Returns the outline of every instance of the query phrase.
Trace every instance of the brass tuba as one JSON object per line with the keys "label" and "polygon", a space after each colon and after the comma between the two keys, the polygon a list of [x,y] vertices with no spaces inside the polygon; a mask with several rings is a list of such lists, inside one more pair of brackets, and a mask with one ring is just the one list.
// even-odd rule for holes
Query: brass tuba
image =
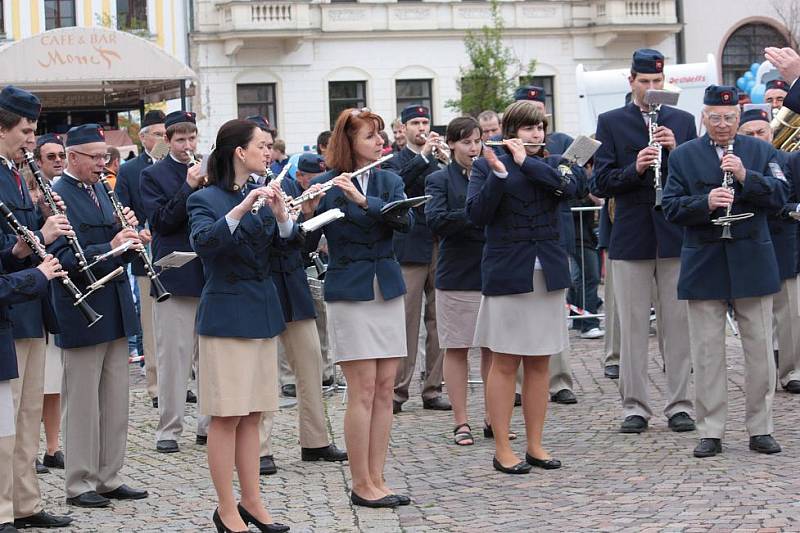
{"label": "brass tuba", "polygon": [[777,149],[788,152],[800,150],[800,114],[785,106],[780,109],[771,122],[771,126],[773,133],[773,146]]}

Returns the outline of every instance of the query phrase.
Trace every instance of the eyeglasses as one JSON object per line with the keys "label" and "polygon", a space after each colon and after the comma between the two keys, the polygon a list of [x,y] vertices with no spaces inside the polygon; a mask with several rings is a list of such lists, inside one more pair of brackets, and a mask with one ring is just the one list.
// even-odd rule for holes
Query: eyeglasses
{"label": "eyeglasses", "polygon": [[147,135],[158,138],[163,138],[165,137],[165,133],[163,132],[146,132]]}
{"label": "eyeglasses", "polygon": [[720,126],[723,122],[727,125],[731,126],[735,124],[738,120],[739,116],[734,113],[730,113],[724,115],[714,114],[710,114],[706,115],[710,124],[714,126]]}
{"label": "eyeglasses", "polygon": [[65,160],[66,160],[66,154],[63,152],[59,152],[57,153],[53,153],[47,154],[46,159],[50,161],[55,161],[56,159]]}
{"label": "eyeglasses", "polygon": [[111,159],[111,155],[107,153],[101,154],[90,154],[74,150],[75,153],[91,158],[93,162],[97,163],[101,162],[107,164]]}

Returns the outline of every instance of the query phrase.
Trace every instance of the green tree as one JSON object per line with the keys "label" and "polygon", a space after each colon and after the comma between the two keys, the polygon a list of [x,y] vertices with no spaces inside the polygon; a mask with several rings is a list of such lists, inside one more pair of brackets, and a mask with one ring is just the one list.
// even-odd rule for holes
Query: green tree
{"label": "green tree", "polygon": [[469,67],[460,67],[460,78],[457,84],[461,98],[447,101],[446,106],[461,113],[475,115],[488,109],[500,112],[513,101],[513,92],[518,85],[520,76],[531,76],[535,70],[537,60],[533,59],[525,66],[503,42],[504,25],[498,0],[491,0],[490,5],[492,26],[484,26],[479,30],[469,30],[465,36],[464,43],[470,62]]}

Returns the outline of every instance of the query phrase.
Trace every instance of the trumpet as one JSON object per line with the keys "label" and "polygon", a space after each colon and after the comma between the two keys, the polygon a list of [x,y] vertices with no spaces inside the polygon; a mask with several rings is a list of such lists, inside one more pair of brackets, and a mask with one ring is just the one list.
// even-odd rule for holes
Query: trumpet
{"label": "trumpet", "polygon": [[[321,188],[315,191],[308,191],[304,193],[296,198],[290,200],[289,205],[293,208],[297,208],[304,202],[312,200],[321,194],[331,189],[334,185],[331,180],[324,183]],[[355,177],[366,172],[392,158],[394,154],[390,153],[367,165],[350,173],[350,178]]]}
{"label": "trumpet", "polygon": [[[449,165],[451,161],[451,152],[449,146],[444,142],[440,139],[437,139],[437,144],[433,146],[432,153],[433,156],[444,165]],[[422,138],[427,141],[428,136],[424,134],[420,134]]]}
{"label": "trumpet", "polygon": [[[747,219],[753,217],[755,213],[744,213],[732,214],[732,209],[733,201],[727,207],[724,215],[712,220],[713,224],[723,227],[721,238],[725,240],[732,240],[732,236],[730,228],[732,223]],[[722,186],[727,189],[732,193],[734,192],[733,186],[735,178],[732,171],[725,171],[723,175]],[[724,155],[733,153],[733,141],[730,141],[725,150]]]}
{"label": "trumpet", "polygon": [[[498,146],[505,146],[505,141],[509,139],[502,140],[493,140],[485,141],[483,145],[491,147]],[[543,143],[539,143],[523,142],[523,147],[543,147],[547,144]]]}

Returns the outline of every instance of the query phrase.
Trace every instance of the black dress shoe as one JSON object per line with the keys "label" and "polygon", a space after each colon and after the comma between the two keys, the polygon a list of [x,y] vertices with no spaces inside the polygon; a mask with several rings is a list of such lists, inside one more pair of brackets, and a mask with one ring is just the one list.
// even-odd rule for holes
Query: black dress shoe
{"label": "black dress shoe", "polygon": [[674,432],[683,432],[694,431],[696,428],[695,423],[688,413],[684,412],[680,412],[673,415],[669,418],[668,425],[669,429]]}
{"label": "black dress shoe", "polygon": [[286,384],[281,387],[281,391],[283,396],[288,397],[296,397],[296,385],[294,384]]}
{"label": "black dress shoe", "polygon": [[791,380],[782,388],[786,391],[792,394],[800,394],[800,380]]}
{"label": "black dress shoe", "polygon": [[493,457],[493,465],[494,469],[500,472],[508,474],[525,474],[529,473],[532,467],[525,461],[520,462],[516,464],[511,467],[505,467],[498,461],[496,457]]}
{"label": "black dress shoe", "polygon": [[393,400],[393,414],[397,414],[401,412],[402,410],[402,402],[399,402],[395,400]]}
{"label": "black dress shoe", "polygon": [[562,389],[555,393],[550,395],[550,401],[561,404],[577,404],[577,399],[575,395],[571,390],[567,389]]}
{"label": "black dress shoe", "polygon": [[358,495],[353,491],[351,491],[351,503],[354,505],[373,508],[391,508],[399,506],[400,503],[397,497],[393,495],[388,495],[378,499],[372,500],[365,499]]}
{"label": "black dress shoe", "polygon": [[152,400],[152,407],[154,408],[158,408],[159,406],[158,397],[153,397]]}
{"label": "black dress shoe", "polygon": [[399,506],[403,506],[410,505],[411,501],[411,499],[409,496],[397,494],[391,494],[390,496],[397,498],[399,505]]}
{"label": "black dress shoe", "polygon": [[198,401],[197,397],[191,390],[187,390],[186,395],[186,403],[191,403],[196,404]]}
{"label": "black dress shoe", "polygon": [[347,452],[339,449],[334,444],[329,444],[328,446],[317,448],[301,448],[301,457],[302,461],[316,461],[323,460],[329,462],[337,462],[346,461],[348,458]]}
{"label": "black dress shoe", "polygon": [[248,533],[249,529],[244,530],[240,532],[235,531],[227,527],[222,520],[220,516],[217,508],[212,516],[212,520],[215,527],[218,533]]}
{"label": "black dress shoe", "polygon": [[100,495],[95,491],[88,491],[76,496],[66,498],[67,504],[80,507],[93,508],[106,507],[110,505],[110,500],[107,498]]}
{"label": "black dress shoe", "polygon": [[46,467],[60,469],[64,469],[64,455],[62,451],[58,450],[52,455],[45,454],[43,457],[43,465]]}
{"label": "black dress shoe", "polygon": [[562,465],[560,461],[552,458],[543,460],[544,459],[539,459],[532,456],[527,452],[525,457],[526,461],[529,465],[547,470],[561,468]]}
{"label": "black dress shoe", "polygon": [[179,446],[175,440],[158,440],[156,446],[156,450],[161,453],[174,453],[179,452]]}
{"label": "black dress shoe", "polygon": [[35,464],[36,474],[46,474],[50,472],[50,471],[38,458],[35,460]]}
{"label": "black dress shoe", "polygon": [[135,500],[144,499],[149,496],[148,492],[145,490],[134,489],[124,484],[111,491],[99,494],[102,496],[110,499],[125,500]]}
{"label": "black dress shoe", "polygon": [[247,524],[252,524],[256,526],[259,531],[271,533],[281,533],[289,531],[290,527],[280,523],[262,523],[253,516],[239,503],[237,507],[242,520]]}
{"label": "black dress shoe", "polygon": [[520,393],[515,393],[514,407],[523,405],[522,404],[522,398]]}
{"label": "black dress shoe", "polygon": [[16,533],[19,531],[18,530],[13,524],[9,522],[10,523],[4,523],[0,524],[0,533]]}
{"label": "black dress shoe", "polygon": [[207,445],[207,439],[208,439],[207,435],[196,435],[195,443],[198,445]]}
{"label": "black dress shoe", "polygon": [[447,400],[440,396],[425,400],[423,400],[423,408],[425,409],[443,411],[448,411],[452,410],[452,405]]}
{"label": "black dress shoe", "polygon": [[643,417],[639,415],[630,415],[625,418],[620,427],[619,432],[627,434],[636,434],[644,432],[648,427],[648,421]]}
{"label": "black dress shoe", "polygon": [[619,379],[619,365],[615,364],[611,364],[613,365],[608,365],[604,367],[604,377],[611,379]]}
{"label": "black dress shoe", "polygon": [[760,435],[756,436],[751,436],[749,440],[749,449],[756,452],[766,454],[772,454],[781,452],[781,447],[771,435]]}
{"label": "black dress shoe", "polygon": [[693,452],[694,457],[701,458],[712,457],[722,452],[721,440],[714,438],[701,438],[698,444],[695,448]]}
{"label": "black dress shoe", "polygon": [[22,518],[18,518],[14,520],[14,527],[21,529],[34,527],[39,528],[58,528],[65,527],[71,524],[73,520],[71,517],[65,516],[52,515],[44,511],[40,511],[40,512],[30,516]]}
{"label": "black dress shoe", "polygon": [[260,475],[272,475],[277,473],[277,468],[272,455],[260,457],[260,469],[259,471]]}

